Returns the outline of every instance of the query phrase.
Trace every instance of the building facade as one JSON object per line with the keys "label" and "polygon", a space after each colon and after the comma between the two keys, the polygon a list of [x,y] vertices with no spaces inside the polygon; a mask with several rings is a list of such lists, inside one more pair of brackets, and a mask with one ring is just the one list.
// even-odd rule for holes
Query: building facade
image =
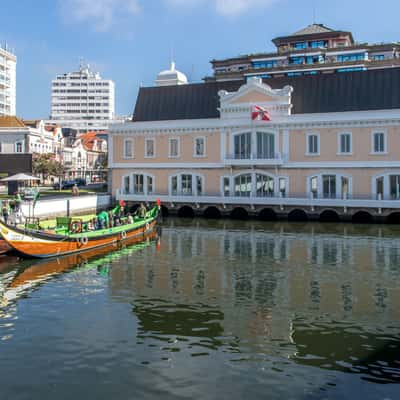
{"label": "building facade", "polygon": [[[109,134],[109,163],[112,179],[112,193],[118,199],[133,202],[161,200],[166,207],[172,210],[187,206],[200,213],[211,207],[217,208],[220,213],[228,213],[239,207],[249,213],[265,213],[269,215],[288,214],[295,210],[318,215],[327,210],[346,216],[367,210],[372,215],[385,215],[400,208],[400,96],[398,89],[400,82],[400,68],[338,75],[333,75],[328,78],[309,77],[291,78],[290,83],[274,89],[259,78],[253,78],[246,82],[219,82],[170,87],[141,88],[136,105],[134,122],[112,127]],[[271,121],[253,121],[250,117],[254,104],[268,109]]]}
{"label": "building facade", "polygon": [[5,46],[0,46],[0,116],[9,115],[16,115],[16,64],[17,60],[15,55]]}
{"label": "building facade", "polygon": [[276,48],[276,52],[268,53],[251,54],[220,60],[211,60],[214,73],[213,77],[205,79],[210,80],[223,80],[242,79],[246,77],[258,76],[264,79],[277,77],[327,74],[387,68],[391,68],[395,66],[400,66],[400,47],[399,43],[368,44],[355,42],[351,32],[332,29],[321,24],[313,24],[290,35],[276,38],[272,40]]}
{"label": "building facade", "polygon": [[111,122],[123,122],[123,118],[115,120],[115,96],[114,81],[102,79],[99,73],[93,72],[88,65],[81,65],[78,71],[58,75],[52,82],[51,118],[48,122],[75,129],[80,133],[86,132],[90,130],[94,130],[98,131],[107,129]]}

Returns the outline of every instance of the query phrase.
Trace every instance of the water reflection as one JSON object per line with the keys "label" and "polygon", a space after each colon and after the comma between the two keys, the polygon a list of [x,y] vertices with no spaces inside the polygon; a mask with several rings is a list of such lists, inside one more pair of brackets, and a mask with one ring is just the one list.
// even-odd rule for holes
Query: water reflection
{"label": "water reflection", "polygon": [[[270,356],[283,357],[297,364],[337,371],[357,373],[366,379],[397,382],[400,370],[395,356],[399,351],[399,310],[400,290],[397,284],[400,274],[400,267],[394,256],[398,254],[397,243],[390,228],[365,228],[354,226],[330,226],[283,224],[264,226],[253,223],[250,230],[245,232],[232,222],[203,226],[202,222],[191,224],[172,221],[163,231],[160,253],[145,260],[131,260],[136,268],[112,269],[111,274],[111,295],[118,296],[120,291],[128,292],[134,314],[140,322],[137,340],[153,348],[159,341],[162,351],[160,357],[168,357],[168,352],[189,351],[192,356],[197,354],[194,344],[203,348],[202,355],[209,355],[210,348],[231,354],[230,360],[264,360]],[[129,280],[122,275],[129,272]]]}
{"label": "water reflection", "polygon": [[[95,398],[216,398],[215,381],[219,382],[222,398],[321,398],[321,392],[327,398],[393,398],[394,386],[380,383],[400,383],[400,309],[398,227],[388,227],[346,225],[240,223],[232,221],[187,221],[169,220],[164,225],[160,241],[87,253],[62,259],[23,265],[16,269],[9,267],[0,270],[0,288],[9,305],[0,308],[0,336],[8,346],[32,341],[36,344],[24,349],[16,360],[7,353],[4,359],[20,370],[28,352],[38,370],[46,369],[49,359],[65,368],[55,373],[59,383],[67,371],[71,379],[98,387]],[[63,299],[49,307],[49,297],[39,298],[38,293],[56,281],[60,283],[46,294],[51,296],[62,290]],[[43,326],[36,327],[37,340],[23,329],[27,314],[39,319]],[[97,277],[104,278],[96,281],[96,301],[91,304],[87,295],[91,284]],[[81,371],[106,370],[83,380]],[[115,387],[124,389],[119,397],[112,393]],[[73,270],[80,279],[69,279]],[[53,331],[49,337],[42,331],[47,328]],[[77,308],[68,314],[72,303]],[[51,319],[59,315],[57,320],[60,327]]]}

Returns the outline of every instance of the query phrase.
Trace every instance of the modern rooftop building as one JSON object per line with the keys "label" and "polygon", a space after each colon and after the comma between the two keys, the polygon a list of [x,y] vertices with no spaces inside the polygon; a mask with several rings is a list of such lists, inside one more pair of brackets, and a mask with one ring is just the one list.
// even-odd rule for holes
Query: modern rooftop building
{"label": "modern rooftop building", "polygon": [[400,43],[390,43],[372,44],[355,42],[351,32],[331,29],[322,24],[313,24],[290,35],[278,37],[272,40],[277,49],[276,52],[270,53],[249,54],[222,60],[211,60],[215,76],[206,78],[206,80],[240,80],[247,77],[273,78],[277,77],[326,74],[388,68],[400,66]]}
{"label": "modern rooftop building", "polygon": [[2,46],[0,43],[0,116],[7,115],[16,115],[16,62],[17,60],[15,55],[8,49],[7,45]]}
{"label": "modern rooftop building", "polygon": [[85,132],[89,130],[101,131],[108,128],[109,124],[114,120],[115,115],[115,104],[114,81],[102,79],[99,73],[93,72],[88,65],[81,65],[78,71],[58,75],[52,82],[51,120],[47,122],[56,123],[64,127],[74,128],[79,132]]}

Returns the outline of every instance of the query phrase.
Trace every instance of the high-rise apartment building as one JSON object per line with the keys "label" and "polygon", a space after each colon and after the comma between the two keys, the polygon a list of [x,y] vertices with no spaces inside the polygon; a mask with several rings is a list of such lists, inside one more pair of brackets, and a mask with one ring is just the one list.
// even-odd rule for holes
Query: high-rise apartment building
{"label": "high-rise apartment building", "polygon": [[52,82],[51,119],[49,122],[76,129],[79,133],[89,130],[104,130],[114,118],[115,110],[115,105],[114,82],[111,80],[102,79],[99,73],[91,71],[89,65],[81,65],[78,71],[58,75]]}
{"label": "high-rise apartment building", "polygon": [[7,45],[2,46],[0,43],[0,116],[5,115],[16,115],[16,62],[17,60],[15,55],[8,49]]}

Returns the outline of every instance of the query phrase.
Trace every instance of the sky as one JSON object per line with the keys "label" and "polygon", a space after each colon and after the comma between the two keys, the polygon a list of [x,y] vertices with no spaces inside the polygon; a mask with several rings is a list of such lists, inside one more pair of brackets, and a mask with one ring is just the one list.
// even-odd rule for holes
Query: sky
{"label": "sky", "polygon": [[400,32],[398,28],[399,0],[303,0],[13,0],[0,0],[2,19],[0,26],[0,43],[7,42],[9,47],[14,48],[17,56],[17,115],[23,118],[48,118],[50,111],[50,84],[55,75],[77,70],[82,58],[105,78],[115,81],[116,112],[119,116],[132,114],[139,86],[153,86],[158,72],[168,68],[172,57],[176,63],[176,67],[188,76],[189,81],[198,82],[212,74],[210,60],[227,58],[249,53],[275,51],[271,38],[292,33],[314,22],[321,23],[335,29],[352,31],[356,41],[373,43],[400,41]]}

